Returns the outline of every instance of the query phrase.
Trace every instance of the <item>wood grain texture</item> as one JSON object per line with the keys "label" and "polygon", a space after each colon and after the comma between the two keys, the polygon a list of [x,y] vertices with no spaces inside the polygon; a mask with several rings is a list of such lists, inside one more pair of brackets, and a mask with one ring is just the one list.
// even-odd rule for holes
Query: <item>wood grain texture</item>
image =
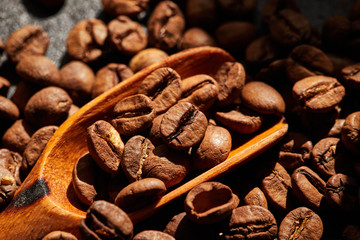
{"label": "wood grain texture", "polygon": [[[107,120],[111,118],[113,107],[118,101],[125,97],[136,93],[141,81],[155,69],[166,66],[173,68],[184,78],[197,74],[208,74],[213,76],[222,63],[235,60],[228,53],[218,48],[210,47],[200,47],[175,54],[141,71],[88,103],[61,125],[50,140],[35,166],[16,193],[13,201],[0,215],[0,239],[25,239],[29,240],[40,239],[49,232],[56,230],[68,231],[80,238],[78,227],[79,221],[85,217],[85,208],[77,200],[73,192],[71,184],[72,171],[76,161],[87,152],[86,135],[86,128],[99,119]],[[145,209],[143,214],[135,213],[130,214],[131,218],[136,222],[148,217],[159,208],[173,199],[185,193],[198,183],[206,181],[235,168],[247,161],[252,157],[273,145],[287,132],[287,124],[281,121],[267,131],[260,134],[243,146],[233,151],[227,161],[201,175],[192,181],[181,186],[163,197],[155,206]],[[35,199],[32,204],[19,204],[19,197],[22,193],[25,197],[20,200],[26,202],[26,195],[24,191],[30,192],[39,181],[43,184],[37,190],[40,197]]]}

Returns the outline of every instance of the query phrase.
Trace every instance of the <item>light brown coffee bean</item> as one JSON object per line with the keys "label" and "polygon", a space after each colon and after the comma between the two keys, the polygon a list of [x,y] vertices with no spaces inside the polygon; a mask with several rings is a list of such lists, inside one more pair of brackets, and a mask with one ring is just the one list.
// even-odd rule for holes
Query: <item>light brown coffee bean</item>
{"label": "light brown coffee bean", "polygon": [[345,147],[352,153],[358,155],[360,155],[360,150],[359,146],[360,146],[359,132],[360,112],[360,111],[356,111],[346,116],[345,121],[341,131],[341,139]]}
{"label": "light brown coffee bean", "polygon": [[0,149],[0,167],[2,167],[10,171],[15,180],[17,185],[21,185],[20,167],[21,167],[23,159],[21,155],[19,153],[11,151],[5,148],[1,148],[3,149]]}
{"label": "light brown coffee bean", "polygon": [[49,233],[42,238],[42,240],[79,240],[72,234],[67,232],[61,231],[54,231]]}
{"label": "light brown coffee bean", "polygon": [[13,101],[3,96],[0,96],[0,118],[4,124],[3,120],[4,122],[8,121],[12,122],[18,119],[20,115],[20,112],[18,108]]}
{"label": "light brown coffee bean", "polygon": [[249,192],[248,192],[244,198],[244,203],[247,205],[255,205],[260,206],[267,209],[268,207],[267,199],[266,198],[263,192],[260,188],[256,187]]}
{"label": "light brown coffee bean", "polygon": [[182,91],[181,84],[181,78],[179,74],[171,68],[165,67],[164,68],[160,68],[154,71],[149,75],[142,81],[138,91],[139,94],[143,94],[147,96],[153,101],[154,111],[158,114],[164,113],[166,111],[180,99]]}
{"label": "light brown coffee bean", "polygon": [[131,183],[122,189],[117,195],[114,203],[126,212],[130,212],[141,208],[154,202],[164,195],[167,189],[164,183],[160,180],[156,178],[145,178]]}
{"label": "light brown coffee bean", "polygon": [[90,154],[99,167],[106,172],[113,174],[117,173],[119,169],[124,150],[124,144],[119,134],[113,126],[109,123],[103,120],[98,120],[87,128],[87,144]]}
{"label": "light brown coffee bean", "polygon": [[216,46],[216,45],[215,41],[212,36],[207,33],[207,32],[200,28],[194,27],[195,28],[190,28],[186,30],[182,36],[182,37],[178,43],[178,47],[177,45],[178,50],[182,50],[196,47],[205,46]]}
{"label": "light brown coffee bean", "polygon": [[168,55],[167,53],[160,49],[154,48],[148,48],[141,51],[131,58],[129,64],[129,68],[135,73],[149,66],[154,63],[158,62],[163,59],[167,57]]}
{"label": "light brown coffee bean", "polygon": [[7,55],[12,62],[17,63],[25,56],[32,55],[44,55],[48,47],[50,40],[47,34],[42,27],[35,25],[25,25],[12,33],[8,38],[5,45],[5,50]]}
{"label": "light brown coffee bean", "polygon": [[125,15],[131,17],[135,17],[140,13],[148,8],[148,4],[149,0],[136,0],[132,1],[126,0],[102,0],[102,3],[104,7],[104,11],[115,17],[121,15]]}
{"label": "light brown coffee bean", "polygon": [[16,66],[16,70],[17,74],[26,80],[32,83],[44,86],[59,85],[62,80],[59,70],[52,60],[44,56],[40,55],[30,55],[22,58]]}
{"label": "light brown coffee bean", "polygon": [[10,171],[5,168],[0,166],[0,207],[1,207],[8,203],[13,197],[15,193],[15,192],[18,188],[16,181]]}
{"label": "light brown coffee bean", "polygon": [[111,122],[114,127],[120,134],[128,136],[136,134],[141,132],[145,130],[150,127],[152,122],[155,117],[155,113],[154,109],[153,104],[150,98],[145,95],[141,94],[137,94],[125,98],[121,100],[115,105],[114,110],[114,118]]}
{"label": "light brown coffee bean", "polygon": [[236,208],[239,203],[239,199],[232,191],[229,187],[219,182],[204,182],[192,188],[186,196],[184,204],[185,211],[189,219],[195,222],[205,224],[215,223],[219,222],[231,214],[232,210]]}
{"label": "light brown coffee bean", "polygon": [[160,240],[175,240],[175,238],[168,234],[160,231],[154,230],[145,230],[139,233],[134,236],[133,240],[151,240],[155,239]]}

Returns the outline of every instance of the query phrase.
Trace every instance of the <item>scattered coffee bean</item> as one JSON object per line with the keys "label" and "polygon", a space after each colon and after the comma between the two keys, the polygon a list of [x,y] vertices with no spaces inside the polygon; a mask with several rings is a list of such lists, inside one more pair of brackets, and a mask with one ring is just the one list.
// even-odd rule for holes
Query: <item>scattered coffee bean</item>
{"label": "scattered coffee bean", "polygon": [[160,240],[175,240],[175,238],[168,234],[160,231],[154,230],[145,230],[139,233],[134,236],[133,240],[151,240],[155,239]]}
{"label": "scattered coffee bean", "polygon": [[359,144],[360,146],[359,135],[360,130],[359,128],[360,116],[360,112],[354,112],[350,114],[345,118],[345,121],[341,131],[341,139],[346,148],[353,153],[359,155],[360,153]]}
{"label": "scattered coffee bean", "polygon": [[102,3],[105,11],[109,14],[113,16],[125,15],[130,17],[134,17],[140,13],[148,8],[148,4],[149,0],[137,0],[133,1],[125,0],[102,0]]}
{"label": "scattered coffee bean", "polygon": [[129,63],[129,68],[135,73],[163,59],[167,57],[168,55],[167,53],[160,49],[154,48],[148,48],[141,51],[131,58],[131,59]]}
{"label": "scattered coffee bean", "polygon": [[244,201],[245,205],[255,205],[260,206],[267,209],[268,207],[267,199],[266,198],[263,192],[259,187],[255,187],[249,193],[248,192],[244,198]]}
{"label": "scattered coffee bean", "polygon": [[42,240],[79,240],[72,234],[67,232],[61,231],[53,231],[42,238]]}
{"label": "scattered coffee bean", "polygon": [[216,46],[215,40],[205,31],[203,29],[194,27],[195,28],[190,28],[184,32],[181,39],[178,43],[178,47],[177,45],[178,50],[182,50],[196,47],[205,46]]}

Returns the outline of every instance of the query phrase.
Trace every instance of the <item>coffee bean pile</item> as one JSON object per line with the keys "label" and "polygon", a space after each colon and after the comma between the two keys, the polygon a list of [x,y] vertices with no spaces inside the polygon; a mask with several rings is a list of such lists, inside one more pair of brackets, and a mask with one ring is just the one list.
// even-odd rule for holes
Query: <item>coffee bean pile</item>
{"label": "coffee bean pile", "polygon": [[[66,50],[71,60],[59,68],[45,56],[50,40],[43,28],[35,25],[25,25],[15,31],[4,41],[0,40],[0,50],[15,67],[19,81],[13,94],[7,98],[9,88],[13,83],[0,75],[0,118],[1,122],[0,177],[0,207],[2,211],[9,203],[15,192],[34,165],[59,125],[86,103],[142,69],[178,51],[199,46],[216,46],[224,49],[233,55],[237,61],[223,63],[215,76],[197,75],[182,79],[172,68],[161,68],[148,75],[141,84],[137,94],[124,99],[115,104],[111,121],[99,120],[87,128],[88,153],[78,160],[74,169],[72,187],[87,213],[80,225],[81,237],[60,231],[49,233],[42,239],[294,239],[360,239],[359,205],[360,151],[359,50],[360,1],[355,0],[347,16],[331,16],[324,21],[320,32],[313,28],[310,22],[300,11],[295,0],[267,0],[261,11],[261,29],[257,29],[253,20],[257,5],[257,0],[184,0],[180,1],[140,0],[102,0],[106,19],[85,19],[79,22],[67,33]],[[126,214],[157,200],[170,189],[179,186],[187,176],[207,170],[225,160],[238,138],[259,132],[266,123],[277,120],[284,115],[289,125],[289,132],[279,144],[233,173],[216,181],[203,183],[192,189],[170,213],[165,225],[135,227]],[[49,1],[41,0],[47,6],[61,5],[65,0]],[[122,61],[115,62],[110,59],[111,54],[121,56]],[[165,222],[154,218],[153,222]]]}

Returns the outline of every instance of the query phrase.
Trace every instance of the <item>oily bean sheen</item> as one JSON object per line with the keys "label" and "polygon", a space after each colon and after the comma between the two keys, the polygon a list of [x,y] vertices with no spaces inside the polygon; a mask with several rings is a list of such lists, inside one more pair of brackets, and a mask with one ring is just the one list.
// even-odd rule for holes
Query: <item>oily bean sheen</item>
{"label": "oily bean sheen", "polygon": [[326,187],[326,183],[313,171],[309,167],[303,166],[296,169],[291,176],[293,192],[296,197],[307,206],[313,209],[318,209],[322,206],[325,199],[324,196]]}
{"label": "oily bean sheen", "polygon": [[96,165],[94,161],[91,157],[90,154],[86,154],[78,159],[73,170],[72,175],[72,184],[75,191],[76,195],[81,202],[89,206],[93,203],[95,198],[98,194],[95,188],[96,180]]}
{"label": "oily bean sheen", "polygon": [[96,60],[101,57],[103,53],[102,49],[108,36],[108,32],[107,27],[104,22],[98,19],[84,19],[76,24],[70,31],[67,38],[66,43],[67,52],[71,58],[85,62],[91,62]]}
{"label": "oily bean sheen", "polygon": [[167,57],[168,55],[166,52],[160,49],[154,48],[147,48],[134,55],[131,59],[129,63],[129,68],[135,73],[145,68],[150,65],[159,61]]}
{"label": "oily bean sheen", "polygon": [[341,139],[346,148],[351,152],[357,155],[360,155],[360,111],[356,111],[348,115],[345,119],[345,121],[341,131]]}
{"label": "oily bean sheen", "polygon": [[255,205],[260,206],[267,209],[268,207],[267,199],[266,198],[263,192],[260,188],[256,187],[249,192],[249,194],[248,192],[244,198],[244,201],[245,205]]}
{"label": "oily bean sheen", "polygon": [[44,56],[40,55],[29,55],[31,56],[26,56],[22,58],[16,66],[16,73],[23,78],[28,81],[36,84],[48,86],[51,85],[56,85],[56,86],[60,84],[62,80],[60,72],[55,64],[48,58]]}
{"label": "oily bean sheen", "polygon": [[133,224],[131,220],[125,212],[115,205],[105,201],[100,200],[93,203],[87,211],[86,218],[80,221],[80,229],[84,236],[88,238],[85,239],[119,239],[128,240],[132,239],[133,235]]}
{"label": "oily bean sheen", "polygon": [[25,56],[34,55],[44,55],[48,47],[50,40],[47,34],[42,27],[34,25],[25,25],[12,33],[8,38],[5,45],[5,51],[7,55],[12,62],[17,63]]}
{"label": "oily bean sheen", "polygon": [[150,156],[155,147],[154,146],[149,139],[139,135],[136,135],[129,139],[125,144],[123,158],[121,162],[121,166],[123,171],[130,182],[133,182],[142,179],[143,165],[146,158]]}
{"label": "oily bean sheen", "polygon": [[238,62],[225,62],[219,69],[216,74],[215,78],[218,83],[219,87],[219,92],[217,98],[217,105],[224,106],[232,103],[239,94],[241,89],[245,83],[245,70],[242,64]]}
{"label": "oily bean sheen", "polygon": [[92,89],[92,98],[94,98],[115,86],[116,85],[120,82],[132,76],[133,75],[133,71],[128,67],[124,64],[110,63],[109,64],[99,70],[96,74]]}
{"label": "oily bean sheen", "polygon": [[223,127],[217,126],[209,125],[206,130],[204,137],[199,146],[195,147],[192,151],[192,157],[194,166],[198,169],[203,170],[211,168],[215,166],[224,161],[228,156],[231,150],[232,145],[232,141],[230,132]]}
{"label": "oily bean sheen", "polygon": [[92,157],[100,168],[106,172],[111,173],[117,173],[120,166],[120,162],[122,158],[124,149],[124,144],[119,134],[113,126],[109,123],[103,120],[99,120],[87,128],[87,143],[88,149]]}
{"label": "oily bean sheen", "polygon": [[224,236],[226,240],[248,239],[251,240],[259,239],[264,240],[270,240],[274,239],[277,235],[277,231],[278,229],[276,221],[272,213],[268,210],[262,207],[253,205],[246,205],[237,208],[233,210],[228,225],[225,227],[227,228],[224,232]]}
{"label": "oily bean sheen", "polygon": [[149,44],[154,47],[159,48],[164,50],[168,50],[174,48],[177,44],[180,39],[182,34],[185,27],[185,20],[182,12],[176,3],[171,1],[163,1],[158,3],[150,16],[147,24]]}
{"label": "oily bean sheen", "polygon": [[345,89],[335,78],[324,76],[310,76],[298,81],[294,85],[292,89],[292,93],[295,98],[302,107],[306,110],[312,112],[327,112],[334,108],[335,106],[339,104],[345,95]]}
{"label": "oily bean sheen", "polygon": [[305,207],[300,207],[295,209],[288,213],[282,221],[280,225],[278,234],[279,240],[304,240],[308,239],[315,240],[320,240],[322,236],[323,232],[323,224],[321,219],[316,213],[309,209]]}
{"label": "oily bean sheen", "polygon": [[53,136],[58,127],[50,125],[51,126],[46,126],[39,129],[32,135],[30,140],[25,149],[23,155],[23,159],[21,168],[22,172],[27,173],[29,173],[32,168],[35,164],[46,146],[51,137]]}
{"label": "oily bean sheen", "polygon": [[70,108],[72,104],[72,100],[66,91],[61,88],[57,87],[50,86],[42,89],[33,95],[26,104],[24,112],[25,120],[34,125],[40,127],[48,125],[59,125],[64,121],[68,114]]}
{"label": "oily bean sheen", "polygon": [[284,114],[285,110],[285,104],[284,100],[278,91],[269,85],[263,82],[257,81],[251,81],[244,85],[241,91],[241,95],[242,103],[247,107],[257,112],[264,114],[274,114],[280,116]]}
{"label": "oily bean sheen", "polygon": [[312,159],[318,172],[323,175],[327,177],[328,177],[332,176],[336,174],[335,167],[336,162],[338,153],[338,151],[340,140],[339,138],[335,138],[329,137],[330,138],[325,138],[320,140],[319,142],[315,144],[313,149],[312,152]]}
{"label": "oily bean sheen", "polygon": [[79,240],[72,234],[67,232],[61,231],[54,231],[47,234],[47,235],[42,238],[42,240]]}
{"label": "oily bean sheen", "polygon": [[217,98],[219,90],[217,82],[211,77],[205,74],[198,74],[200,75],[195,75],[182,80],[181,87],[182,94],[180,102],[187,102],[191,103],[197,107],[201,111],[205,111],[210,108]]}
{"label": "oily bean sheen", "polygon": [[154,110],[157,114],[161,114],[167,110],[179,100],[181,96],[181,79],[179,75],[174,69],[168,68],[160,68],[156,70],[146,77],[142,82],[137,93],[147,95],[152,101],[154,106]]}
{"label": "oily bean sheen", "polygon": [[285,168],[278,163],[276,163],[274,167],[271,171],[269,175],[265,177],[262,181],[262,189],[267,198],[271,204],[282,211],[289,210],[292,208],[291,190],[292,186],[291,182],[291,178]]}
{"label": "oily bean sheen", "polygon": [[186,153],[181,151],[177,151],[171,148],[164,144],[162,144],[154,149],[151,156],[147,157],[144,162],[142,168],[142,178],[147,178],[151,177],[160,179],[164,182],[166,187],[168,188],[179,183],[185,178],[188,173],[190,169],[189,157]]}
{"label": "oily bean sheen", "polygon": [[219,182],[206,182],[198,185],[191,190],[190,190],[185,199],[184,207],[188,217],[191,220],[198,223],[207,224],[219,222],[231,214],[232,210],[236,208],[239,203],[239,199],[232,191],[229,187]]}
{"label": "oily bean sheen", "polygon": [[356,89],[360,89],[360,63],[356,63],[345,67],[341,70],[342,77],[345,81],[346,84],[351,87]]}
{"label": "oily bean sheen", "polygon": [[156,178],[146,178],[139,180],[132,183],[123,188],[117,195],[115,199],[115,205],[119,206],[123,211],[130,212],[136,210],[146,205],[154,202],[158,199],[165,194],[166,190],[167,190],[165,184],[160,180]]}
{"label": "oily bean sheen", "polygon": [[339,173],[329,178],[326,184],[326,191],[325,195],[326,199],[330,206],[348,212],[353,211],[358,205],[358,185],[355,178]]}
{"label": "oily bean sheen", "polygon": [[171,147],[178,150],[190,148],[200,142],[205,134],[208,123],[206,116],[193,105],[187,102],[180,102],[170,108],[164,115],[160,127],[161,135],[165,143]]}
{"label": "oily bean sheen", "polygon": [[117,50],[126,55],[133,55],[137,53],[146,47],[147,43],[147,38],[145,33],[141,26],[138,22],[132,20],[126,16],[118,16],[117,18],[109,22],[108,27],[110,43],[114,46]]}
{"label": "oily bean sheen", "polygon": [[160,231],[154,230],[145,230],[139,233],[134,236],[133,240],[155,240],[153,239],[160,240],[174,240],[176,239],[172,236],[166,233]]}
{"label": "oily bean sheen", "polygon": [[323,51],[313,46],[304,44],[299,46],[298,46],[292,50],[286,63],[286,74],[290,81],[294,83],[306,77],[317,75],[330,75],[333,73],[334,69],[333,63]]}
{"label": "oily bean sheen", "polygon": [[297,132],[288,132],[288,133],[282,143],[279,153],[279,163],[287,169],[295,169],[303,165],[309,161],[311,156],[311,151],[313,147],[312,141],[308,137],[301,133]]}
{"label": "oily bean sheen", "polygon": [[215,113],[215,118],[226,127],[236,132],[246,134],[250,134],[256,132],[261,126],[263,122],[263,118],[260,114],[253,111],[237,105],[232,105],[234,106],[229,106],[224,109],[221,109]]}
{"label": "oily bean sheen", "polygon": [[134,17],[138,15],[140,13],[148,8],[148,4],[149,0],[131,0],[133,1],[125,0],[102,0],[103,8],[104,6],[104,11],[113,16],[125,15],[130,17]]}
{"label": "oily bean sheen", "polygon": [[155,117],[155,113],[151,99],[145,95],[141,94],[136,94],[123,99],[116,104],[114,108],[114,118],[111,122],[112,124],[120,134],[128,136],[136,134],[145,130],[151,126],[152,121]]}

